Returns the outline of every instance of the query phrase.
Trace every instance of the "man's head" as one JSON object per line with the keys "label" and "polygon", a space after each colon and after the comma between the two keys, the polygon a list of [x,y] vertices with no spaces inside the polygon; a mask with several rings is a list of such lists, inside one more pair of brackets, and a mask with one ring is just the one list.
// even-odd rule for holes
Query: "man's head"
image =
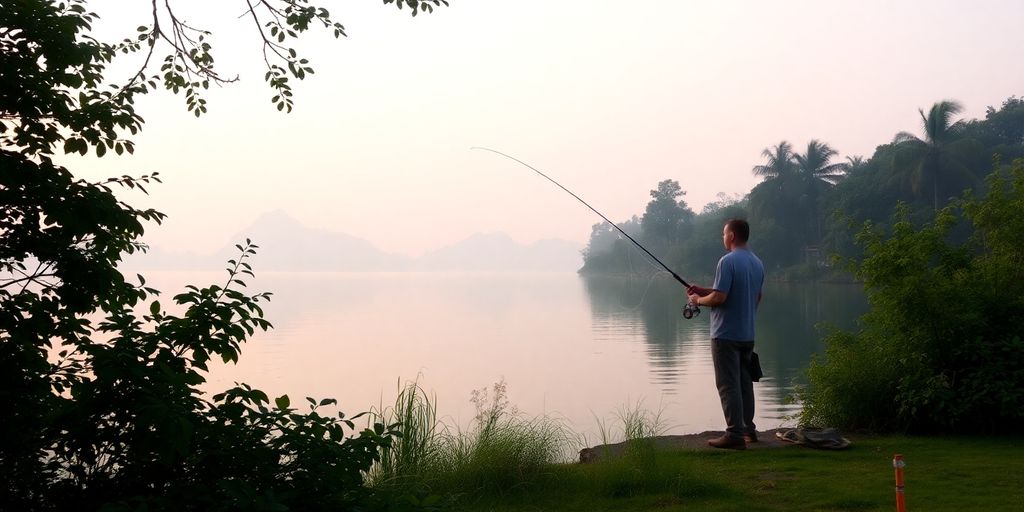
{"label": "man's head", "polygon": [[727,220],[723,228],[723,244],[728,251],[738,247],[744,247],[749,239],[750,228],[748,222],[742,219],[734,219]]}

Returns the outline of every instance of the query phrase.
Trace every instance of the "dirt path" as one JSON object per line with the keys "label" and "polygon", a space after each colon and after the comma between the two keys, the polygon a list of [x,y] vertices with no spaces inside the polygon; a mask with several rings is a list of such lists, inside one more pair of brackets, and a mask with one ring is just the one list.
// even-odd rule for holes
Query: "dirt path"
{"label": "dirt path", "polygon": [[[721,431],[707,431],[697,434],[661,436],[653,438],[656,448],[660,450],[676,450],[680,449],[695,450],[717,450],[707,444],[708,440],[721,436],[725,433]],[[593,462],[605,457],[615,457],[621,455],[626,449],[628,442],[600,445],[590,448],[586,448],[580,451],[580,463],[586,463]],[[758,442],[748,444],[747,449],[771,449],[795,447],[800,445],[781,441],[774,435],[779,429],[758,432]]]}

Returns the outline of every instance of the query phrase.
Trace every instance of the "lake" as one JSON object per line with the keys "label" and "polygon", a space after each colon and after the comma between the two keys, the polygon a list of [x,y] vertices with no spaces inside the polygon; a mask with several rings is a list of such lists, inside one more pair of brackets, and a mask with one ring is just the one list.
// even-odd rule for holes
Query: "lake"
{"label": "lake", "polygon": [[[207,390],[220,391],[236,382],[247,382],[273,396],[288,394],[296,404],[305,396],[338,398],[341,409],[351,414],[391,403],[401,383],[415,379],[437,398],[439,415],[465,428],[476,413],[469,394],[505,379],[509,401],[527,416],[546,414],[560,417],[592,442],[600,419],[614,424],[617,411],[638,404],[660,413],[669,433],[689,433],[724,428],[710,357],[707,310],[691,321],[680,316],[685,298],[679,285],[666,278],[582,277],[572,273],[262,273],[249,282],[249,290],[275,293],[265,312],[276,328],[256,335],[244,348],[238,365],[212,365]],[[759,315],[757,346],[766,378],[755,385],[758,427],[762,429],[794,424],[786,418],[797,409],[786,400],[813,354],[823,351],[819,322],[850,329],[868,306],[859,286],[844,285],[768,283]],[[223,275],[149,272],[146,278],[169,298],[186,284],[221,283]]]}

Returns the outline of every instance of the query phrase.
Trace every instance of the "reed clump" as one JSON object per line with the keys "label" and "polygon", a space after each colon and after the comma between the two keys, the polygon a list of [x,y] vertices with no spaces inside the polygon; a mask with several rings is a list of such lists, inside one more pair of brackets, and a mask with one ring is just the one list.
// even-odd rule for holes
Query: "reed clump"
{"label": "reed clump", "polygon": [[370,471],[367,482],[381,494],[422,508],[443,505],[464,507],[500,496],[514,500],[527,497],[581,494],[597,497],[634,497],[652,493],[664,493],[679,498],[706,494],[710,489],[698,460],[680,462],[677,457],[658,454],[655,439],[668,429],[660,409],[650,412],[641,401],[619,407],[609,420],[597,420],[602,445],[625,442],[625,450],[591,464],[574,464],[578,450],[585,442],[562,421],[550,416],[526,417],[508,402],[506,384],[502,381],[471,393],[476,415],[466,429],[443,421],[437,417],[437,399],[414,381],[401,388],[393,405],[372,411],[373,421],[397,425],[403,436],[381,451],[381,459]]}
{"label": "reed clump", "polygon": [[387,424],[397,423],[403,436],[390,447],[382,450],[380,461],[371,469],[368,480],[376,488],[404,492],[445,494],[472,492],[503,492],[536,483],[556,464],[566,462],[574,444],[571,432],[561,420],[548,416],[527,418],[508,402],[505,381],[499,381],[490,390],[486,388],[472,392],[472,401],[476,407],[476,416],[467,428],[446,424],[437,417],[436,397],[425,392],[417,381],[404,385],[393,406],[377,409],[372,414]]}

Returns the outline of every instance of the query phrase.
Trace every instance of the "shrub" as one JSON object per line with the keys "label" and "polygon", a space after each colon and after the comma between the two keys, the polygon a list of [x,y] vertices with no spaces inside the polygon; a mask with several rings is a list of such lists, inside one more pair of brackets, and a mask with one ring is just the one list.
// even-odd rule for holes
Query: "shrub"
{"label": "shrub", "polygon": [[[1024,160],[1016,161],[1008,173],[994,173],[989,177],[987,194],[982,199],[969,195],[938,212],[934,220],[917,228],[910,223],[907,208],[899,208],[894,217],[892,233],[887,235],[867,226],[857,239],[865,248],[865,257],[852,265],[856,275],[864,281],[872,308],[862,319],[859,333],[834,332],[828,336],[826,358],[813,362],[808,372],[810,386],[799,394],[804,404],[802,423],[882,430],[906,430],[918,432],[1018,432],[1024,425],[1024,343],[1020,319],[1024,317],[1024,223]],[[974,229],[972,238],[965,244],[949,244],[949,233],[962,221]]]}
{"label": "shrub", "polygon": [[[362,476],[379,457],[379,448],[389,446],[395,432],[380,423],[351,436],[352,418],[320,414],[336,401],[308,399],[308,412],[300,412],[285,395],[271,401],[264,392],[242,384],[210,398],[200,390],[211,358],[237,362],[242,343],[257,330],[269,328],[260,305],[270,294],[245,295],[232,287],[245,286],[241,276],[252,274],[247,260],[256,247],[247,244],[229,268],[226,286],[190,287],[172,300],[185,311],[180,317],[166,312],[159,301],[150,301],[143,316],[133,309],[158,293],[144,284],[120,287],[122,293],[101,303],[102,320],[94,322],[87,317],[67,317],[56,323],[37,313],[63,298],[50,287],[3,294],[0,360],[7,362],[2,373],[4,403],[18,402],[16,412],[0,426],[0,475],[3,479],[2,503],[12,510],[348,510],[370,499]],[[39,333],[59,333],[56,339]]]}

